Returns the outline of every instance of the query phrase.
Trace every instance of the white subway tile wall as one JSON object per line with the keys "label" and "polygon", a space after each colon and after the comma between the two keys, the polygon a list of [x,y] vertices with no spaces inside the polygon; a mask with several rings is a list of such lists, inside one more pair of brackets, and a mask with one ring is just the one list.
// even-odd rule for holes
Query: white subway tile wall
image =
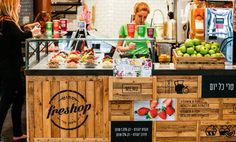
{"label": "white subway tile wall", "polygon": [[[130,22],[130,18],[133,13],[133,8],[136,2],[142,2],[140,1],[146,2],[149,4],[151,11],[147,19],[147,22],[151,23],[151,19],[153,15],[153,11],[156,9],[160,9],[164,14],[164,18],[167,19],[167,10],[166,1],[164,0],[82,0],[89,5],[90,11],[93,5],[97,6],[96,7],[96,18],[94,27],[98,30],[99,33],[106,37],[118,37],[119,27],[123,24]],[[163,21],[160,13],[155,13],[155,18],[158,23]],[[53,2],[56,1],[64,1],[65,3],[65,0],[52,0]],[[74,21],[73,20],[72,18],[71,20],[69,16],[70,21]],[[77,16],[77,18],[80,13],[79,11]],[[81,10],[82,9],[78,10],[81,11]]]}

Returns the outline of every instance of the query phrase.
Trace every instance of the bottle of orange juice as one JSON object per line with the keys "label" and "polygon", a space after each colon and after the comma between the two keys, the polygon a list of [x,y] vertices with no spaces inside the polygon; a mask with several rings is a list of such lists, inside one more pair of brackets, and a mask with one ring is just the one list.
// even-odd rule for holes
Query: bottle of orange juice
{"label": "bottle of orange juice", "polygon": [[203,0],[195,0],[191,5],[191,19],[190,28],[191,26],[190,33],[190,38],[197,38],[201,40],[204,40],[205,38],[205,33],[204,35],[205,29],[205,6],[206,8],[205,3],[205,1]]}

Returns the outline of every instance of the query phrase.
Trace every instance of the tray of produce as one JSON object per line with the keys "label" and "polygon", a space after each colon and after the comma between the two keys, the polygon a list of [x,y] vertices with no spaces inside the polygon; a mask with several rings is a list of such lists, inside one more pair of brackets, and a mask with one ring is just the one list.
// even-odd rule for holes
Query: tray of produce
{"label": "tray of produce", "polygon": [[220,51],[219,44],[216,42],[203,42],[197,39],[187,39],[181,46],[175,49],[173,49],[173,55],[172,59],[176,69],[224,69],[225,67],[225,58],[224,54]]}

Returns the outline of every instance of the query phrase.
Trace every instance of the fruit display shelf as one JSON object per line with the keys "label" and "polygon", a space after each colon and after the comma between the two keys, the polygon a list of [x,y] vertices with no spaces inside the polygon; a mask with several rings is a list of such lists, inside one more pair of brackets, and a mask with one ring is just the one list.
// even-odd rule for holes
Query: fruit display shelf
{"label": "fruit display shelf", "polygon": [[176,69],[224,69],[225,67],[225,57],[221,52],[222,56],[218,57],[193,57],[189,56],[189,57],[178,56],[178,55],[175,49],[173,49],[173,56],[172,58],[174,65]]}

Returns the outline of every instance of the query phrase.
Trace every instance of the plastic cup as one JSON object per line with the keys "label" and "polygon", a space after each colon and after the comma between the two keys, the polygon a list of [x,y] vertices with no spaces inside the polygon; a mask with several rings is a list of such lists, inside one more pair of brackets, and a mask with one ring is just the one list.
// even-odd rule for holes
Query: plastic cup
{"label": "plastic cup", "polygon": [[138,33],[139,37],[140,37],[144,38],[145,36],[146,30],[146,26],[144,25],[139,25],[138,28]]}
{"label": "plastic cup", "polygon": [[55,32],[59,32],[60,26],[60,20],[53,20],[53,31]]}
{"label": "plastic cup", "polygon": [[60,19],[61,32],[64,33],[68,32],[67,31],[67,24],[68,20],[66,19]]}
{"label": "plastic cup", "polygon": [[135,24],[131,23],[130,23],[128,24],[127,25],[127,30],[129,39],[130,38],[134,38],[135,32]]}
{"label": "plastic cup", "polygon": [[147,30],[147,35],[149,38],[153,38],[154,36],[154,28],[152,27],[148,27]]}
{"label": "plastic cup", "polygon": [[86,29],[86,23],[83,21],[78,21],[78,29]]}
{"label": "plastic cup", "polygon": [[52,37],[52,33],[53,23],[51,22],[46,22],[46,36],[50,38]]}

